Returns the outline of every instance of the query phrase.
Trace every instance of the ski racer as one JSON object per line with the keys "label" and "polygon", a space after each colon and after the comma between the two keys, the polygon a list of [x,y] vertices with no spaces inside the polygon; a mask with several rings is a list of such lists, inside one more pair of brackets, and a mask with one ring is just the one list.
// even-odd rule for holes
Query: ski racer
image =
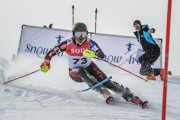
{"label": "ski racer", "polygon": [[[87,26],[83,23],[79,22],[74,25],[72,33],[73,33],[73,37],[62,42],[49,51],[45,57],[44,61],[41,65],[41,71],[46,72],[50,69],[50,62],[52,57],[62,52],[66,52],[67,56],[68,56],[69,68],[69,77],[76,82],[80,82],[78,83],[84,82],[90,87],[107,78],[106,74],[93,62],[90,58],[83,56],[83,51],[87,49],[89,49],[93,51],[98,57],[103,58],[104,58],[104,54],[103,52],[96,42],[88,38],[88,33]],[[108,90],[109,89],[121,95],[126,101],[134,103],[140,105],[143,109],[148,103],[149,102],[144,102],[138,97],[133,95],[130,90],[126,87],[126,88],[122,85],[114,81],[111,81],[111,80],[96,88],[95,87],[95,91],[96,91],[103,95],[103,96],[106,100],[107,105],[113,101],[113,98],[111,94]]]}

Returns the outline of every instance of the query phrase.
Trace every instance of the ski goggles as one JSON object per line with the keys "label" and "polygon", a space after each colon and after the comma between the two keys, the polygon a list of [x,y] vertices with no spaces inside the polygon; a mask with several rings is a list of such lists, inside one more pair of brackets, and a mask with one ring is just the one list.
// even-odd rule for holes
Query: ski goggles
{"label": "ski goggles", "polygon": [[75,37],[80,38],[78,37],[83,37],[83,38],[87,37],[87,32],[76,32],[74,33]]}

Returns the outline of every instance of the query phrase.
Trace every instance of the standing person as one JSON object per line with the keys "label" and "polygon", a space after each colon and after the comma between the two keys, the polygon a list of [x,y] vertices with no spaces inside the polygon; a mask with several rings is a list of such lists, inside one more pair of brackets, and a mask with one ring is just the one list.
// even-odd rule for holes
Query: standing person
{"label": "standing person", "polygon": [[[49,51],[45,57],[45,59],[41,66],[41,70],[46,73],[50,68],[50,62],[52,57],[60,53],[65,51],[67,53],[69,65],[69,74],[70,78],[76,82],[85,82],[88,86],[92,86],[103,80],[107,78],[106,74],[93,62],[90,58],[83,56],[83,51],[87,49],[91,49],[98,57],[103,58],[104,58],[104,54],[103,52],[96,42],[92,40],[87,37],[88,33],[88,32],[87,28],[85,24],[80,22],[81,23],[76,23],[73,28],[73,37],[64,41],[58,45],[54,47],[51,51]],[[103,96],[106,100],[107,105],[108,104],[112,102],[113,98],[111,94],[107,89],[107,88],[117,93],[122,95],[122,96],[126,101],[134,103],[139,105],[143,108],[147,106],[148,102],[147,101],[143,102],[139,97],[133,95],[129,89],[124,87],[124,86],[114,81],[109,81],[94,89],[98,92],[103,95]]]}
{"label": "standing person", "polygon": [[137,39],[137,40],[140,44],[144,53],[138,59],[139,63],[141,64],[140,73],[142,75],[148,76],[147,77],[147,79],[156,80],[156,76],[160,75],[162,81],[164,78],[164,73],[163,75],[164,70],[162,69],[152,69],[152,67],[151,67],[158,58],[160,55],[160,49],[159,45],[155,42],[151,34],[155,32],[155,29],[153,28],[149,28],[148,25],[141,25],[141,21],[139,20],[135,20],[133,23],[133,25],[136,31],[134,33]]}

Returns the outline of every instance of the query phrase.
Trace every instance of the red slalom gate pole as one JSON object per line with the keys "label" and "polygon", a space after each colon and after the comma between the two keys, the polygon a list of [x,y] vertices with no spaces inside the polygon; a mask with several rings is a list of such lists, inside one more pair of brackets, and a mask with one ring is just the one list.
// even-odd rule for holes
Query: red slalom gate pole
{"label": "red slalom gate pole", "polygon": [[165,66],[164,70],[165,69],[164,73],[165,71],[165,75],[163,89],[163,95],[162,104],[163,102],[162,107],[162,120],[166,120],[166,110],[167,94],[167,80],[168,70],[169,54],[169,48],[170,38],[170,34],[171,18],[171,14],[172,0],[168,0],[168,4],[167,15],[167,19],[166,34],[166,44],[165,48],[166,46],[165,51],[165,61],[164,68]]}
{"label": "red slalom gate pole", "polygon": [[36,70],[32,72],[19,77],[11,80],[9,80],[3,83],[6,84],[10,82],[14,81],[27,76],[37,72],[41,70],[39,69],[37,70]]}

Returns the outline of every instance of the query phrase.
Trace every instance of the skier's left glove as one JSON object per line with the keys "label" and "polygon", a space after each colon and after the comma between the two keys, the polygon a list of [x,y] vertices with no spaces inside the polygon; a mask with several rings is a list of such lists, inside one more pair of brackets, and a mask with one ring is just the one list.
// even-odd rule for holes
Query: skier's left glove
{"label": "skier's left glove", "polygon": [[48,72],[49,68],[50,70],[51,65],[50,64],[50,60],[46,60],[41,64],[40,69],[42,72]]}
{"label": "skier's left glove", "polygon": [[95,57],[93,58],[99,59],[103,59],[105,56],[103,52],[101,51],[103,50],[98,50],[95,52],[91,49],[87,49],[92,52],[93,52],[94,55],[95,53]]}

